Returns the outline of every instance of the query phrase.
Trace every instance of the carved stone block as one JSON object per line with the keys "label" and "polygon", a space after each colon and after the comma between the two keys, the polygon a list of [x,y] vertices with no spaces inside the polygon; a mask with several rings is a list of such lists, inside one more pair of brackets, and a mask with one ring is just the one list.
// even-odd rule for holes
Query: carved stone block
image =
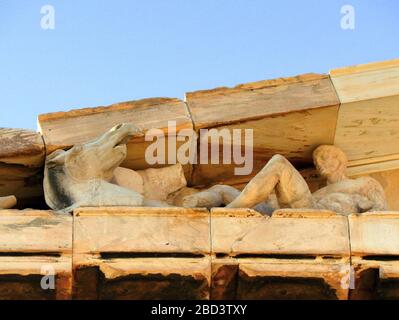
{"label": "carved stone block", "polygon": [[211,216],[212,252],[215,258],[212,262],[212,284],[211,299],[347,299],[349,290],[345,285],[345,271],[349,270],[350,264],[349,258],[350,254],[349,238],[347,218],[328,211],[304,210],[279,210],[271,217],[265,217],[251,210],[239,209],[212,209]]}
{"label": "carved stone block", "polygon": [[352,254],[352,263],[354,275],[354,280],[353,287],[350,294],[351,299],[399,299],[399,212],[381,212],[379,213],[368,213],[361,216],[355,215],[349,216],[349,220]]}
{"label": "carved stone block", "polygon": [[200,209],[164,208],[124,208],[83,208],[75,211],[74,244],[75,253],[74,264],[74,298],[79,299],[209,299],[211,270],[210,255],[209,211]]}
{"label": "carved stone block", "polygon": [[58,215],[51,211],[21,210],[0,210],[0,250],[2,254],[0,258],[0,299],[71,299],[72,295],[72,217]]}

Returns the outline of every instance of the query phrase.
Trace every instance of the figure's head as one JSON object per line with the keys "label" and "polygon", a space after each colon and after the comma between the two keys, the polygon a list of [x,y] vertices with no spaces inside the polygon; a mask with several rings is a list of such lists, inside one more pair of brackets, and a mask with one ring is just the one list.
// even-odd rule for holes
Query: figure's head
{"label": "figure's head", "polygon": [[320,174],[327,179],[329,183],[337,182],[345,178],[345,173],[347,166],[348,161],[346,156],[344,152],[336,146],[330,145],[321,145],[314,150],[313,155],[313,160],[316,167]]}
{"label": "figure's head", "polygon": [[108,180],[112,178],[113,172],[124,160],[127,154],[127,148],[126,144],[132,136],[138,136],[143,135],[139,128],[130,124],[121,124],[116,126],[101,136],[94,140],[83,144],[76,145],[68,151],[61,150],[57,150],[46,159],[46,165],[48,168],[63,167],[64,173],[76,180],[80,180],[101,179]]}

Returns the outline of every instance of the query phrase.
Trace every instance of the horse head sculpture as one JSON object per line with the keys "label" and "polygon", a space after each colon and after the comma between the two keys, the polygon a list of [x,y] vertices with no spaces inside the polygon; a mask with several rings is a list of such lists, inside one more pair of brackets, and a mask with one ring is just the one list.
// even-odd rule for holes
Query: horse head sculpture
{"label": "horse head sculpture", "polygon": [[76,145],[67,151],[61,150],[57,150],[46,158],[45,169],[44,188],[46,203],[54,210],[60,210],[66,212],[71,211],[75,208],[82,206],[140,206],[143,202],[143,197],[138,193],[110,183],[114,170],[125,160],[127,153],[127,142],[134,136],[143,136],[142,130],[131,124],[119,124],[107,132],[96,139],[86,143]]}

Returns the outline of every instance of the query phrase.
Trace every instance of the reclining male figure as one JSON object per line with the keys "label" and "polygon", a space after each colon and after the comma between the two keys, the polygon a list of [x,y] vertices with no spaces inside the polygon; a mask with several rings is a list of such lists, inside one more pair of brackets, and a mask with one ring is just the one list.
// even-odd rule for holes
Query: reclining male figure
{"label": "reclining male figure", "polygon": [[[370,177],[362,177],[355,179],[349,179],[345,174],[347,163],[347,157],[339,148],[331,145],[321,145],[313,153],[313,159],[318,172],[327,179],[327,186],[320,189],[312,194],[303,177],[286,158],[280,155],[274,155],[261,171],[254,177],[237,197],[226,202],[227,208],[252,208],[266,201],[274,190],[275,191],[280,208],[303,208],[326,209],[344,214],[374,211],[387,210],[387,204],[383,188],[376,180]],[[204,197],[199,193],[186,197],[185,202],[191,204],[200,203]],[[212,192],[212,188],[217,193],[222,186],[215,186],[203,192],[207,193]]]}

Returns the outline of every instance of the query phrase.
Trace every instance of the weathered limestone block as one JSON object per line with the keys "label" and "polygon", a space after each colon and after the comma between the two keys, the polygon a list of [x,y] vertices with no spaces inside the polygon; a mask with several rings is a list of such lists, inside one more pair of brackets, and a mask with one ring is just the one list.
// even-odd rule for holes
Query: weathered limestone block
{"label": "weathered limestone block", "polygon": [[211,299],[348,299],[348,288],[341,286],[342,272],[350,268],[350,250],[347,218],[328,211],[283,209],[275,212],[272,217],[263,216],[250,209],[220,209],[211,210],[212,253],[216,257],[212,261],[212,280]]}
{"label": "weathered limestone block", "polygon": [[339,111],[335,139],[335,144],[341,148],[347,154],[350,161],[357,165],[373,163],[384,163],[390,169],[399,168],[399,146],[397,142],[399,138],[399,59],[387,61],[336,69],[330,72],[331,78],[342,105]]}
{"label": "weathered limestone block", "polygon": [[344,150],[349,159],[348,175],[352,177],[371,176],[380,182],[385,191],[390,210],[399,210],[397,192],[398,184],[397,173],[399,166],[399,150],[396,142],[399,136],[398,122],[399,118],[398,106],[399,102],[399,59],[395,60],[386,61],[336,69],[330,72],[331,78],[341,102],[338,118],[335,140],[335,144]]}
{"label": "weathered limestone block", "polygon": [[353,215],[349,216],[349,220],[351,244],[352,263],[354,275],[354,281],[350,295],[350,299],[399,299],[399,212],[375,212],[365,214],[361,216]]}
{"label": "weathered limestone block", "polygon": [[213,239],[212,237],[213,253],[224,253],[234,256],[241,254],[267,254],[288,255],[295,254],[299,255],[326,256],[349,255],[349,240],[347,230],[347,221],[345,217],[340,216],[333,212],[325,210],[287,209],[281,209],[274,212],[272,217],[264,216],[250,209],[234,209],[216,208],[211,211]]}
{"label": "weathered limestone block", "polygon": [[208,210],[198,209],[166,208],[131,208],[82,208],[74,211],[74,299],[209,299],[211,270],[210,257],[210,218]]}
{"label": "weathered limestone block", "polygon": [[237,292],[237,299],[253,299],[270,300],[289,299],[324,300],[347,299],[347,290],[343,289],[341,281],[343,277],[342,271],[345,265],[342,261],[323,261],[316,263],[308,263],[293,259],[278,261],[267,260],[263,263],[259,261],[255,260],[239,264]]}
{"label": "weathered limestone block", "polygon": [[45,154],[45,147],[42,138],[40,134],[29,130],[0,128],[0,197],[14,195],[18,200],[18,206],[22,208],[28,206],[40,206],[38,199],[42,198],[43,194],[42,182],[43,176],[42,172],[43,170]]}
{"label": "weathered limestone block", "polygon": [[[39,124],[39,129],[42,134],[47,147],[47,153],[49,154],[58,149],[62,149],[67,148],[79,143],[84,143],[91,140],[120,123],[129,123],[137,126],[145,131],[156,128],[161,130],[172,137],[181,138],[180,133],[182,129],[192,129],[192,122],[185,104],[182,100],[167,98],[154,98],[120,103],[105,107],[90,108],[40,115],[38,120]],[[155,141],[145,141],[144,137],[131,139],[128,144],[128,151],[126,159],[121,166],[135,170],[145,169],[151,167],[160,167],[168,165],[168,139],[159,138],[161,142],[165,142],[165,154],[166,164],[150,165],[145,159],[145,152],[147,147]],[[185,165],[184,167],[187,179],[190,177],[191,165]],[[176,143],[176,149],[186,142],[178,140]],[[167,125],[170,120],[176,125],[176,128]],[[187,135],[183,133],[183,138]]]}
{"label": "weathered limestone block", "polygon": [[[0,258],[0,299],[71,299],[72,289],[72,216],[61,216],[51,211],[21,210],[0,210],[0,250],[2,254]],[[55,286],[52,290],[42,284],[51,285],[50,281],[42,278],[49,275],[55,275]]]}
{"label": "weathered limestone block", "polygon": [[[301,76],[249,83],[230,88],[222,88],[186,93],[186,101],[194,122],[195,129],[215,128],[220,134],[226,128],[231,135],[233,129],[242,129],[241,144],[244,151],[244,129],[253,129],[254,149],[254,167],[253,174],[257,173],[272,156],[277,153],[281,154],[294,164],[302,167],[312,163],[312,150],[320,144],[333,144],[339,101],[328,75],[307,74]],[[207,164],[194,165],[193,181],[195,185],[222,183],[231,185],[250,180],[248,176],[234,176],[234,168],[243,165],[227,164],[211,164],[210,159]],[[223,149],[219,144],[220,159],[222,159]],[[210,151],[212,143],[208,143],[208,148]],[[219,140],[212,144],[217,145]],[[228,146],[229,141],[224,141]]]}

